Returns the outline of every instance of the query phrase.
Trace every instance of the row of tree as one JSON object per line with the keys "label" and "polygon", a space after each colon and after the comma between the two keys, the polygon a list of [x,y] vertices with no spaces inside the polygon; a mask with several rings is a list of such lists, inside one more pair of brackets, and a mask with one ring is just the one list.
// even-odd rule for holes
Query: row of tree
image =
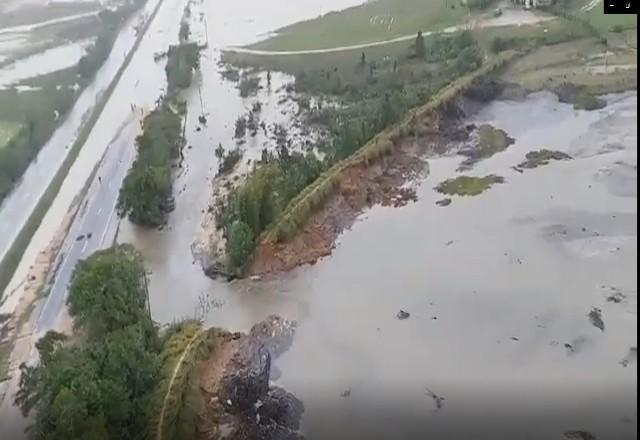
{"label": "row of tree", "polygon": [[281,146],[276,155],[264,151],[259,165],[253,169],[241,186],[231,192],[227,198],[221,218],[221,225],[224,229],[229,268],[233,272],[240,273],[248,261],[254,249],[256,239],[280,214],[290,200],[318,177],[324,168],[323,163],[312,153],[303,154],[298,152],[290,153],[286,147]]}
{"label": "row of tree", "polygon": [[61,333],[49,332],[37,344],[39,363],[35,366],[21,366],[22,374],[16,402],[26,415],[35,410],[34,423],[31,429],[32,438],[52,440],[112,440],[145,439],[149,431],[148,414],[150,400],[161,373],[160,355],[162,342],[148,312],[145,272],[141,256],[131,246],[124,245],[98,252],[78,264],[72,277],[68,301],[69,311],[74,320],[76,335],[71,339]]}
{"label": "row of tree", "polygon": [[167,95],[160,100],[158,106],[143,120],[143,133],[135,139],[138,155],[127,175],[120,190],[118,206],[120,216],[128,216],[132,222],[143,226],[156,227],[165,223],[168,213],[173,208],[172,193],[173,182],[172,165],[181,157],[184,140],[182,133],[182,119],[175,109],[184,109],[184,103],[180,103],[177,97],[179,91],[190,86],[194,69],[199,68],[199,49],[196,43],[180,43],[169,48],[165,70],[167,79]]}
{"label": "row of tree", "polygon": [[199,48],[196,42],[189,43],[184,42],[177,45],[170,46],[167,55],[167,63],[165,69],[167,80],[167,84],[168,96],[172,97],[181,89],[188,88],[191,84],[194,69],[199,68]]}
{"label": "row of tree", "polygon": [[170,210],[170,199],[172,192],[172,178],[171,165],[180,156],[183,143],[181,120],[180,116],[171,108],[169,104],[164,101],[143,120],[143,133],[136,138],[136,143],[138,155],[127,175],[120,190],[118,205],[118,211],[121,216],[127,215],[132,222],[145,226],[158,226],[164,224],[167,214]]}

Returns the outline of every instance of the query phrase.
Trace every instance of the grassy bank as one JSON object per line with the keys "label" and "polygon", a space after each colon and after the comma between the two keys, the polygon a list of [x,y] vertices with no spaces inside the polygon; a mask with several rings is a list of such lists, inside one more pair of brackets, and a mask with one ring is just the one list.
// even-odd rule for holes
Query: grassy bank
{"label": "grassy bank", "polygon": [[0,263],[0,300],[9,283],[28,245],[54,200],[68,173],[79,154],[91,131],[101,115],[111,95],[132,59],[148,29],[160,8],[164,0],[160,0],[157,4],[124,61],[98,103],[92,112],[88,120],[84,123],[76,140],[69,150],[68,154],[49,185],[45,191],[9,249]]}
{"label": "grassy bank", "polygon": [[391,39],[396,37],[414,34],[420,31],[436,31],[452,25],[463,23],[470,11],[458,1],[450,0],[377,0],[341,11],[330,13],[320,17],[291,25],[276,31],[276,36],[251,46],[256,49],[273,50],[296,50],[319,49]]}

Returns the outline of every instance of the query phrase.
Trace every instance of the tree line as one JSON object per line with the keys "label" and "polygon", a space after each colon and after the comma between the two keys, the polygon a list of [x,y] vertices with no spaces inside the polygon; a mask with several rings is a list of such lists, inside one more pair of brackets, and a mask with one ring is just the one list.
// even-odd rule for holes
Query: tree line
{"label": "tree line", "polygon": [[144,226],[155,227],[165,224],[168,213],[172,208],[172,190],[173,184],[172,165],[181,157],[184,140],[182,133],[182,119],[178,111],[185,107],[178,102],[177,93],[191,84],[193,70],[199,67],[199,50],[195,43],[183,43],[170,47],[165,70],[168,84],[167,95],[160,99],[156,108],[143,119],[143,133],[136,138],[136,144],[138,155],[127,175],[120,190],[118,206],[120,216],[128,216],[131,222]]}
{"label": "tree line", "polygon": [[99,251],[79,263],[72,276],[67,304],[74,324],[75,336],[71,338],[50,330],[36,345],[39,355],[39,363],[34,366],[21,365],[20,387],[16,397],[16,403],[26,415],[35,411],[30,433],[34,439],[61,440],[73,439],[94,440],[146,439],[149,430],[148,417],[149,404],[162,367],[160,357],[163,341],[149,316],[144,266],[140,254],[127,244],[106,250]]}

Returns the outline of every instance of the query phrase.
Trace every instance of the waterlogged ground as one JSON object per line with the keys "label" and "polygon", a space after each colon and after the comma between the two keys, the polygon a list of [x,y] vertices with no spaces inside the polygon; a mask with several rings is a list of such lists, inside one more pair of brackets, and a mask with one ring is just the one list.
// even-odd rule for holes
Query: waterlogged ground
{"label": "waterlogged ground", "polygon": [[[409,434],[419,420],[422,428],[436,431],[445,426],[477,433],[492,420],[511,420],[501,426],[523,435],[522,415],[538,414],[545,422],[529,426],[530,438],[560,438],[564,430],[585,429],[597,434],[612,428],[634,432],[636,424],[636,360],[637,294],[636,265],[637,98],[635,94],[612,96],[608,107],[596,112],[578,112],[544,92],[521,102],[495,102],[476,115],[473,122],[493,124],[517,140],[509,149],[475,165],[468,175],[500,174],[507,181],[476,197],[455,197],[448,208],[434,204],[441,196],[432,189],[440,181],[457,175],[462,156],[429,160],[430,173],[418,191],[419,201],[402,208],[373,208],[351,230],[343,234],[332,257],[276,280],[218,283],[204,278],[184,247],[173,240],[169,249],[153,234],[139,241],[152,269],[152,313],[162,323],[184,316],[205,316],[208,324],[243,330],[273,312],[300,322],[294,345],[274,365],[282,373],[278,381],[305,401],[304,429],[309,438],[322,438],[356,430],[369,438]],[[575,158],[520,173],[510,168],[521,162],[528,151],[543,148],[564,151]],[[587,316],[598,307],[604,330]],[[409,311],[409,319],[397,320],[399,310]]]}
{"label": "waterlogged ground", "polygon": [[49,49],[41,53],[24,58],[9,66],[0,69],[0,88],[5,88],[16,82],[36,76],[45,74],[70,67],[76,64],[84,54],[88,46],[93,41],[90,39],[74,43],[60,46]]}

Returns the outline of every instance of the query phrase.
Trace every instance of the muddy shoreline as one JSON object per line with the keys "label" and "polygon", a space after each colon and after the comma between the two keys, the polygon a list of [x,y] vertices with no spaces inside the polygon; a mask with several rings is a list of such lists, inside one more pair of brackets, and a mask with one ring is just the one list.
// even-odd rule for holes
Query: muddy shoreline
{"label": "muddy shoreline", "polygon": [[435,155],[441,155],[455,152],[469,140],[469,136],[474,127],[464,125],[462,120],[466,117],[459,104],[454,104],[443,111],[439,133],[418,133],[398,141],[398,146],[388,155],[367,165],[358,164],[349,167],[340,180],[338,187],[325,203],[321,209],[313,213],[292,239],[280,243],[260,242],[257,246],[252,260],[246,272],[247,276],[263,276],[288,271],[303,264],[313,264],[323,257],[330,255],[340,234],[351,227],[363,211],[375,205],[400,207],[417,200],[416,187],[428,173],[428,158]]}
{"label": "muddy shoreline", "polygon": [[[263,278],[290,271],[299,266],[315,264],[319,259],[331,255],[340,234],[351,227],[363,212],[375,205],[400,207],[417,200],[415,188],[428,173],[428,158],[452,154],[463,154],[478,148],[472,137],[476,127],[464,122],[495,100],[524,100],[531,92],[523,86],[498,75],[486,75],[476,79],[472,87],[453,103],[438,111],[438,128],[434,130],[426,120],[415,132],[395,142],[395,147],[391,153],[364,165],[351,165],[341,178],[337,189],[330,195],[321,208],[312,214],[292,238],[282,242],[274,242],[262,239],[257,245],[251,260],[243,274],[247,278]],[[225,272],[224,265],[224,240],[221,230],[217,230],[215,224],[215,202],[226,189],[238,184],[247,170],[245,166],[242,171],[238,170],[216,182],[212,201],[201,225],[200,233],[192,246],[192,252],[210,278],[226,277],[229,281],[237,277]],[[562,92],[573,84],[567,82],[545,88],[565,101],[569,102],[573,99]],[[450,199],[444,198],[438,206],[448,206]]]}

